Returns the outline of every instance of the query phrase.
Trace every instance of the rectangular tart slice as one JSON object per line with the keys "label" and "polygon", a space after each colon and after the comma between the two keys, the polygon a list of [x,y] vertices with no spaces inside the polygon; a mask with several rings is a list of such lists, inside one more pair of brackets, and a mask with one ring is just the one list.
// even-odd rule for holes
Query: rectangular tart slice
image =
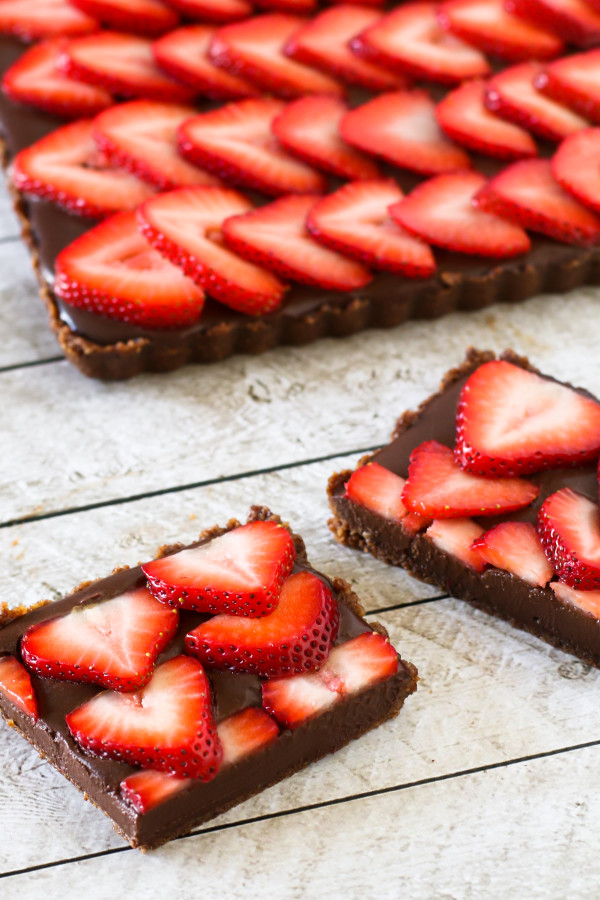
{"label": "rectangular tart slice", "polygon": [[389,564],[403,567],[412,575],[505,620],[594,665],[600,667],[600,514],[598,510],[597,464],[600,451],[600,403],[587,392],[539,373],[528,361],[507,350],[498,360],[492,353],[470,350],[464,363],[446,374],[438,392],[426,400],[416,412],[405,412],[397,422],[390,444],[360,461],[358,469],[333,474],[327,487],[333,516],[329,524],[338,542],[365,551]]}
{"label": "rectangular tart slice", "polygon": [[417,670],[395,653],[382,626],[366,624],[358,599],[346,582],[317,574],[308,563],[303,541],[265,508],[253,507],[246,526],[236,521],[205,531],[194,545],[162,547],[156,560],[141,567],[118,570],[105,579],[83,585],[64,599],[25,611],[4,611],[0,637],[0,712],[40,753],[112,819],[115,828],[133,847],[152,848],[184,833],[343,746],[398,713],[406,697],[416,690]]}

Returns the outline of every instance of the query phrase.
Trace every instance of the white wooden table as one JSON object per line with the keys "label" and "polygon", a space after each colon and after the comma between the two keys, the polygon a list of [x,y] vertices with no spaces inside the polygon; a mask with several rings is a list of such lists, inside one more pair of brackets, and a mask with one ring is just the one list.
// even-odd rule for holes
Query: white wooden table
{"label": "white wooden table", "polygon": [[148,855],[131,850],[113,833],[110,822],[8,728],[0,728],[0,898],[61,898],[184,897],[367,898],[568,898],[597,896],[600,877],[597,837],[600,827],[600,672],[379,562],[336,545],[327,529],[326,479],[333,470],[353,465],[365,450],[385,442],[398,414],[430,394],[446,369],[460,361],[468,344],[499,350],[511,346],[543,369],[600,393],[600,292],[591,289],[466,315],[292,349],[110,385],[87,380],[61,358],[36,295],[30,266],[5,195],[0,194],[0,598],[13,604],[58,597],[83,579],[104,576],[117,564],[132,564],[149,557],[162,542],[192,539],[204,526],[245,514],[250,503],[267,503],[304,535],[315,567],[351,580],[372,616],[384,622],[400,652],[418,665],[422,682],[398,719],[194,832]]}

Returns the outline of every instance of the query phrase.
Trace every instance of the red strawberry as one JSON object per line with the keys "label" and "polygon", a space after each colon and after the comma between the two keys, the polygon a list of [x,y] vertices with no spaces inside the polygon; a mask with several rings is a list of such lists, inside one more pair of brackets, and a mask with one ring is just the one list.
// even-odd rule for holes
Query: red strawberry
{"label": "red strawberry", "polygon": [[356,52],[377,63],[417,77],[448,84],[460,83],[464,79],[487,75],[491,69],[485,57],[480,51],[443,31],[436,18],[437,4],[426,2],[411,2],[401,6],[386,15],[351,41],[351,46]]}
{"label": "red strawberry", "polygon": [[317,7],[317,0],[254,0],[256,6],[261,9],[278,11],[286,13],[291,13],[301,15],[309,15],[315,11]]}
{"label": "red strawberry", "polygon": [[435,520],[426,531],[426,537],[441,551],[458,559],[466,566],[478,572],[482,572],[486,566],[479,552],[472,549],[472,545],[485,530],[471,519],[467,518],[449,519]]}
{"label": "red strawberry", "polygon": [[510,573],[536,586],[544,587],[554,575],[553,570],[545,555],[534,525],[523,522],[502,522],[474,541],[471,548],[480,554],[484,562]]}
{"label": "red strawberry", "polygon": [[600,15],[584,0],[507,0],[506,7],[508,11],[529,21],[534,22],[560,36],[562,40],[581,46],[589,46],[598,42],[600,38]]}
{"label": "red strawberry", "polygon": [[253,13],[253,6],[245,0],[168,0],[170,6],[182,13],[185,17],[193,20],[217,22],[228,22],[246,18]]}
{"label": "red strawberry", "polygon": [[72,5],[100,21],[104,27],[151,36],[157,36],[176,27],[180,19],[172,8],[159,0],[69,0]]}
{"label": "red strawberry", "polygon": [[317,240],[325,246],[357,259],[374,268],[390,271],[409,277],[429,277],[435,270],[435,261],[431,250],[427,244],[414,237],[392,221],[387,211],[389,206],[404,197],[399,187],[391,180],[355,182],[348,184],[317,202],[310,211],[307,220],[307,227]]}
{"label": "red strawberry", "polygon": [[184,159],[179,152],[177,142],[177,131],[182,122],[195,115],[195,109],[155,101],[139,100],[116,105],[96,118],[93,124],[95,142],[113,163],[133,173],[159,190],[165,191],[182,186],[219,183],[215,177]]}
{"label": "red strawberry", "polygon": [[402,500],[408,510],[429,518],[440,519],[470,516],[487,516],[510,512],[528,506],[538,496],[539,486],[518,478],[492,478],[477,476],[461,470],[455,461],[453,450],[435,441],[426,441],[413,450],[410,457],[409,475],[402,493]]}
{"label": "red strawberry", "polygon": [[600,591],[589,591],[577,590],[560,582],[554,582],[549,585],[559,600],[564,604],[571,605],[593,616],[595,620],[600,620]]}
{"label": "red strawberry", "polygon": [[534,159],[513,163],[491,180],[475,199],[480,208],[513,220],[528,228],[569,244],[590,245],[600,242],[600,218],[563,189],[553,176],[550,160]]}
{"label": "red strawberry", "polygon": [[60,36],[68,37],[89,34],[99,29],[99,23],[73,6],[69,0],[18,0],[3,0],[0,4],[0,34],[13,34],[25,41],[31,41]]}
{"label": "red strawberry", "polygon": [[156,62],[167,74],[192,88],[194,92],[205,97],[227,100],[259,95],[259,90],[247,81],[215,65],[208,56],[209,47],[217,30],[215,26],[199,25],[191,25],[174,30],[153,43],[152,49]]}
{"label": "red strawberry", "polygon": [[345,486],[345,496],[354,502],[371,510],[384,518],[399,522],[406,516],[407,510],[402,501],[402,492],[405,484],[405,480],[376,462],[370,462],[354,471]]}
{"label": "red strawberry", "polygon": [[[402,519],[401,526],[403,531],[410,536],[414,536],[425,528],[432,524],[432,520],[414,513],[409,513]],[[443,522],[438,523],[440,524],[451,524],[452,522],[458,520],[446,520]]]}
{"label": "red strawberry", "polygon": [[585,205],[600,213],[600,128],[588,128],[571,135],[562,142],[551,161],[552,174],[562,187]]}
{"label": "red strawberry", "polygon": [[600,591],[600,513],[597,504],[568,487],[548,496],[538,512],[537,531],[546,554],[560,580],[569,586],[584,591]]}
{"label": "red strawberry", "polygon": [[348,113],[341,121],[340,132],[343,138],[352,145],[378,156],[395,165],[424,175],[448,172],[469,168],[471,164],[467,154],[444,135],[435,118],[435,103],[425,91],[415,90],[385,94],[371,100]]}
{"label": "red strawberry", "polygon": [[200,662],[185,656],[177,656],[160,665],[147,685],[136,693],[122,694],[108,691],[98,694],[66,716],[66,722],[75,740],[86,750],[98,756],[205,781],[213,779],[220,766],[222,752],[213,715],[211,688]]}
{"label": "red strawberry", "polygon": [[339,612],[336,599],[330,588],[314,574],[304,571],[290,576],[283,586],[278,607],[268,616],[258,619],[236,616],[218,615],[201,624],[186,636],[186,649],[209,667],[247,673],[269,678],[290,675],[318,669],[326,660],[337,634],[339,622]]}
{"label": "red strawberry", "polygon": [[193,92],[162,73],[155,63],[152,51],[152,41],[143,37],[109,31],[69,41],[58,63],[64,74],[87,83],[105,88],[122,97],[140,97],[171,102],[189,102],[193,96]]}
{"label": "red strawberry", "polygon": [[272,124],[273,133],[283,146],[293,154],[320,169],[346,179],[356,179],[375,178],[380,174],[374,161],[348,144],[340,137],[339,125],[348,108],[341,99],[330,95],[313,95],[296,100],[289,104],[277,115]]}
{"label": "red strawberry", "polygon": [[600,122],[600,49],[564,57],[554,61],[545,67],[535,78],[535,87],[555,100],[562,103],[595,122]]}
{"label": "red strawberry", "polygon": [[[280,730],[274,720],[261,709],[254,707],[248,707],[218,723],[217,732],[221,743],[223,754],[220,771],[267,746],[277,738]],[[120,783],[120,793],[141,814],[146,813],[193,785],[194,779],[171,775],[166,772],[149,769],[134,772]]]}
{"label": "red strawberry", "polygon": [[506,258],[527,252],[530,247],[529,238],[519,226],[478,209],[473,203],[473,199],[486,183],[485,177],[477,172],[453,173],[432,178],[415,188],[408,197],[390,207],[389,213],[398,224],[433,244],[463,253],[500,258]]}
{"label": "red strawberry", "polygon": [[339,702],[392,677],[398,671],[398,655],[384,635],[374,632],[366,632],[333,648],[326,662],[318,671],[284,678],[270,680],[263,684],[263,707],[287,728],[295,729],[308,719],[318,716]]}
{"label": "red strawberry", "polygon": [[266,267],[282,277],[332,290],[348,291],[362,287],[371,281],[372,275],[363,265],[320,245],[309,233],[306,226],[306,219],[313,205],[319,197],[314,195],[289,195],[259,208],[226,220],[223,226],[223,232],[227,245],[241,256]]}
{"label": "red strawberry", "polygon": [[110,94],[104,89],[79,82],[64,75],[55,67],[67,42],[61,38],[37,44],[27,50],[5,73],[2,79],[2,90],[13,101],[29,105],[64,118],[76,118],[91,116],[112,105],[114,101]]}
{"label": "red strawberry", "polygon": [[269,614],[278,603],[282,584],[292,570],[296,554],[294,543],[287,529],[273,521],[256,521],[236,528],[202,545],[155,560],[142,566],[153,595],[159,600],[171,606],[211,613],[225,612],[232,615],[259,616]]}
{"label": "red strawberry", "polygon": [[0,656],[0,692],[12,704],[36,721],[38,716],[38,708],[37,701],[29,673],[17,659],[9,655]]}
{"label": "red strawberry", "polygon": [[218,735],[223,748],[222,768],[235,764],[251,754],[263,749],[279,737],[279,729],[275,721],[261,709],[254,707],[249,707],[221,721],[218,726]]}
{"label": "red strawberry", "polygon": [[78,215],[100,218],[121,210],[134,208],[153,194],[152,189],[135,176],[113,166],[99,151],[93,139],[93,121],[81,120],[60,128],[18,153],[13,162],[12,179],[15,186],[23,192],[42,197],[55,203]]}
{"label": "red strawberry", "polygon": [[541,64],[534,62],[525,62],[498,73],[488,82],[485,99],[486,106],[502,118],[522,126],[535,134],[552,141],[558,141],[570,134],[586,126],[586,120],[563,105],[546,96],[536,89],[534,82],[542,70]]}
{"label": "red strawberry", "polygon": [[255,17],[242,22],[223,27],[215,34],[209,53],[211,59],[218,65],[248,79],[262,90],[290,99],[312,93],[323,93],[342,94],[343,90],[339,82],[327,75],[293,60],[285,55],[284,48],[297,30],[305,24],[305,20],[291,15],[274,13]]}
{"label": "red strawberry", "polygon": [[451,0],[442,4],[438,12],[438,20],[444,29],[484,52],[505,60],[514,61],[552,58],[563,52],[564,46],[561,40],[554,34],[527,20],[517,16],[506,10],[502,0]]}
{"label": "red strawberry", "polygon": [[512,123],[506,121],[489,111],[485,104],[486,82],[475,80],[466,83],[452,91],[437,105],[436,112],[437,121],[447,135],[461,144],[473,150],[501,159],[516,159],[538,155],[535,143],[527,131]]}
{"label": "red strawberry", "polygon": [[600,404],[570,388],[503,360],[484,363],[469,377],[462,389],[457,410],[457,435],[455,457],[460,466],[469,472],[493,476],[509,476],[522,475],[551,468],[578,467],[597,459],[600,452]]}
{"label": "red strawberry", "polygon": [[296,60],[331,74],[348,84],[357,85],[373,91],[391,90],[406,87],[406,79],[401,75],[366,59],[362,59],[350,49],[349,41],[380,18],[380,14],[376,9],[343,3],[321,12],[293,34],[285,49],[287,54]]}
{"label": "red strawberry", "polygon": [[247,262],[223,246],[222,226],[225,218],[251,209],[250,202],[235,191],[223,188],[200,187],[183,189],[160,195],[142,205],[138,212],[138,221],[143,234],[158,251],[178,266],[198,284],[203,286],[211,296],[233,308],[250,315],[259,315],[274,311],[281,303],[287,287],[270,272]]}
{"label": "red strawberry", "polygon": [[179,146],[183,155],[193,163],[206,168],[228,181],[271,194],[320,191],[325,185],[323,176],[282,149],[272,135],[271,127],[274,119],[286,106],[276,98],[260,97],[231,103],[188,120],[179,129]]}
{"label": "red strawberry", "polygon": [[60,253],[56,260],[54,292],[69,304],[103,315],[149,328],[165,329],[183,327],[197,321],[204,304],[204,293],[175,266],[170,263],[154,250],[138,230],[135,212],[124,212],[111,217],[75,240]]}
{"label": "red strawberry", "polygon": [[145,587],[130,590],[109,600],[77,607],[69,614],[44,621],[29,628],[21,641],[21,654],[28,669],[41,676],[70,681],[98,684],[116,691],[131,691],[139,689],[150,680],[156,659],[174,635],[178,626],[178,612],[167,608],[156,600]]}

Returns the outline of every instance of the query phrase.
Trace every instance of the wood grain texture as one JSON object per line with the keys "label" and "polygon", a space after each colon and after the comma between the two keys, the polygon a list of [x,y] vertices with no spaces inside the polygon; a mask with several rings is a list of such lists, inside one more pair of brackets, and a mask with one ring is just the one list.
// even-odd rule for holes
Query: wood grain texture
{"label": "wood grain texture", "polygon": [[[11,426],[0,435],[1,458],[11,460],[10,472],[3,471],[0,482],[0,506],[4,521],[127,496],[345,452],[386,442],[398,414],[417,404],[436,387],[443,373],[462,359],[469,343],[502,351],[508,346],[528,355],[541,368],[600,393],[600,370],[593,366],[600,318],[600,305],[592,290],[569,297],[540,298],[518,306],[474,316],[460,315],[432,323],[416,323],[388,332],[372,332],[344,341],[325,341],[302,349],[279,349],[259,358],[238,358],[210,367],[190,367],[165,376],[146,376],[125,384],[104,384],[86,380],[65,363],[0,373],[2,394],[11,397]],[[31,440],[32,434],[43,435],[57,428],[57,441]]]}

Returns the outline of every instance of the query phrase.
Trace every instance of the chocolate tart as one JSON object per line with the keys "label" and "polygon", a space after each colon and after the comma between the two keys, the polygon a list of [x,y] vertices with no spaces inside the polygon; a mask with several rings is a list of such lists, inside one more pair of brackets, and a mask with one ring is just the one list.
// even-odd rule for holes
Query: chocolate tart
{"label": "chocolate tart", "polygon": [[[142,815],[121,795],[119,787],[122,780],[137,770],[126,763],[96,757],[82,750],[74,740],[66,724],[65,715],[103,689],[94,686],[31,676],[40,712],[36,723],[0,694],[0,713],[56,768],[112,819],[115,829],[134,847],[153,848],[184,833],[336,750],[398,713],[406,698],[417,689],[417,669],[410,663],[399,659],[398,672],[382,682],[346,698],[333,707],[292,730],[283,729],[273,743],[221,771],[209,782],[190,781],[190,787]],[[56,602],[42,604],[32,610],[4,611],[0,621],[0,654],[9,653],[18,656],[21,636],[33,624],[63,614],[78,606],[108,598],[147,583],[140,567],[135,568],[118,570],[106,578],[80,586],[72,594]],[[245,708],[261,706],[261,681],[257,676],[211,671],[209,675],[213,692],[217,722]],[[365,623],[360,602],[345,581],[318,575],[334,592],[340,605],[340,626],[337,645],[368,631],[386,632],[380,625]],[[179,630],[157,663],[181,653],[185,634],[209,616],[181,610]],[[302,539],[292,533],[297,552],[295,570],[311,570]],[[217,526],[202,533],[195,547],[240,525],[233,519],[223,528]],[[252,507],[248,521],[278,519],[265,508]],[[159,557],[184,549],[182,545],[161,547]]]}
{"label": "chocolate tart", "polygon": [[[520,628],[600,668],[600,622],[591,614],[570,604],[561,602],[550,587],[535,587],[510,573],[491,567],[479,574],[456,558],[440,550],[423,534],[408,536],[401,526],[357,504],[345,496],[345,484],[353,472],[345,471],[332,475],[328,485],[329,502],[334,515],[328,524],[339,543],[368,552],[389,564],[402,567],[412,575]],[[483,363],[495,358],[494,353],[469,350],[464,364],[446,374],[438,392],[425,401],[416,412],[406,412],[398,421],[389,444],[360,462],[374,461],[400,476],[407,478],[410,453],[424,441],[435,440],[448,446],[454,446],[457,404],[462,387],[470,374]],[[527,477],[540,486],[539,496],[531,506],[504,516],[474,519],[486,529],[506,520],[535,523],[538,510],[547,496],[564,487],[570,487],[597,503],[598,489],[596,466],[591,465],[579,468],[554,469]],[[541,375],[526,359],[508,350],[501,358]],[[589,397],[589,391],[574,389]]]}
{"label": "chocolate tart", "polygon": [[[189,363],[211,363],[239,353],[258,354],[280,345],[304,345],[323,337],[344,337],[372,327],[390,328],[412,319],[434,319],[458,310],[478,310],[498,302],[517,303],[542,292],[565,292],[586,284],[600,284],[600,250],[566,246],[540,236],[532,235],[532,248],[526,256],[500,262],[435,249],[438,270],[430,279],[416,280],[386,273],[376,273],[370,285],[352,292],[336,292],[298,285],[291,287],[280,311],[258,318],[241,314],[209,299],[197,324],[174,331],[146,330],[72,307],[55,297],[52,291],[54,262],[58,253],[73,239],[96,223],[73,216],[42,200],[30,200],[13,190],[14,205],[21,223],[23,237],[28,245],[52,328],[67,359],[88,376],[109,380],[128,378],[145,371],[168,371]],[[8,166],[15,153],[63,123],[56,118],[16,104],[0,93],[0,125],[4,166]],[[24,52],[16,38],[0,37],[0,74]],[[387,168],[406,191],[415,186],[415,175]],[[477,166],[490,173],[498,167],[492,160],[474,157]],[[366,99],[359,95],[349,98],[355,103]]]}

